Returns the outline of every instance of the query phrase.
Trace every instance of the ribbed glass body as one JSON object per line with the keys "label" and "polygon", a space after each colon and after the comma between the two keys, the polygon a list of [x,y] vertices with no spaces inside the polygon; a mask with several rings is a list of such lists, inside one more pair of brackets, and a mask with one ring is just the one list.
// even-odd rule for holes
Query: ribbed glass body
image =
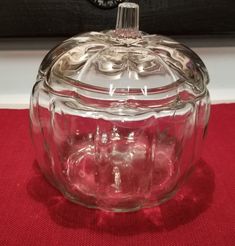
{"label": "ribbed glass body", "polygon": [[[92,32],[77,36],[65,41],[47,54],[40,67],[37,82],[32,90],[30,113],[32,134],[39,164],[43,173],[51,183],[59,189],[66,197],[75,202],[86,206],[119,212],[135,210],[156,205],[170,198],[181,184],[199,158],[202,145],[209,117],[210,100],[206,86],[209,80],[205,66],[197,55],[188,48],[168,38],[157,35],[149,35],[138,31],[136,27],[123,29],[119,17],[117,29],[105,32]],[[134,15],[134,25],[139,24]],[[129,13],[139,13],[136,9]],[[128,8],[136,7],[129,4]]]}

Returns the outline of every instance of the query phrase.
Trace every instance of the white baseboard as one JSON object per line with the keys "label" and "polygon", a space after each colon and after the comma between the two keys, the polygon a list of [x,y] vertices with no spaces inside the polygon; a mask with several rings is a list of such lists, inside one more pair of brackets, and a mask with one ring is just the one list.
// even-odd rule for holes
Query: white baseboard
{"label": "white baseboard", "polygon": [[13,94],[9,94],[7,95],[1,95],[0,98],[0,108],[18,109],[25,109],[29,108],[29,105],[30,95],[26,94],[19,94],[11,95]]}

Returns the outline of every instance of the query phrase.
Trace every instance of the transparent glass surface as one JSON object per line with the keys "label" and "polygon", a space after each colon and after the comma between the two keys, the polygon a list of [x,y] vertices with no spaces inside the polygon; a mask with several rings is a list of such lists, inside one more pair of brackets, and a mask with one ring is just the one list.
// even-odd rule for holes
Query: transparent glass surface
{"label": "transparent glass surface", "polygon": [[76,36],[65,41],[50,51],[44,59],[39,69],[37,80],[32,92],[30,110],[31,128],[38,161],[42,171],[46,178],[68,198],[74,202],[90,207],[119,212],[136,210],[141,208],[154,206],[170,198],[182,183],[200,156],[201,149],[208,121],[210,104],[208,91],[206,86],[209,80],[207,71],[201,59],[191,50],[185,46],[171,39],[157,35],[150,35],[139,31],[139,10],[138,5],[131,3],[123,3],[119,5],[116,29],[102,32],[91,32]]}

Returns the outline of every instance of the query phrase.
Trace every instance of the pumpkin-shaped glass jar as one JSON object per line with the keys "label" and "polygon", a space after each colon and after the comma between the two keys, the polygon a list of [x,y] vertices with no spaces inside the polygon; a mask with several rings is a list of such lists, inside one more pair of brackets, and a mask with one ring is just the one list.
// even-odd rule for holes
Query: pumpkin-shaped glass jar
{"label": "pumpkin-shaped glass jar", "polygon": [[68,198],[74,202],[90,207],[119,212],[136,210],[141,208],[154,206],[166,200],[172,196],[190,171],[200,156],[200,152],[209,117],[209,94],[206,86],[209,80],[207,71],[203,63],[195,53],[185,46],[169,38],[157,35],[150,35],[139,31],[139,6],[133,3],[123,3],[119,5],[116,29],[102,32],[91,32],[76,36],[63,42],[48,53],[41,64],[36,83],[32,91],[30,113],[32,134],[39,165],[46,178]]}

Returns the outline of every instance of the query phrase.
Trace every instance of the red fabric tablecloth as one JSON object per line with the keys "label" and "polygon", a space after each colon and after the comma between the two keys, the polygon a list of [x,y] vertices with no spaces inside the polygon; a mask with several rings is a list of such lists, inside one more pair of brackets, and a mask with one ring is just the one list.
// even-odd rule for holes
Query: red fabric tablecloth
{"label": "red fabric tablecloth", "polygon": [[199,245],[203,246],[210,245],[214,246],[235,245],[235,104],[213,106],[207,139],[205,145],[203,156],[196,169],[185,186],[181,189],[173,199],[158,207],[137,212],[122,214],[107,213],[82,207],[65,200],[59,192],[46,182],[38,170],[29,133],[29,119],[27,110],[0,110],[0,239],[0,245],[24,246],[45,245],[130,245],[139,245],[143,246],[154,245]]}

